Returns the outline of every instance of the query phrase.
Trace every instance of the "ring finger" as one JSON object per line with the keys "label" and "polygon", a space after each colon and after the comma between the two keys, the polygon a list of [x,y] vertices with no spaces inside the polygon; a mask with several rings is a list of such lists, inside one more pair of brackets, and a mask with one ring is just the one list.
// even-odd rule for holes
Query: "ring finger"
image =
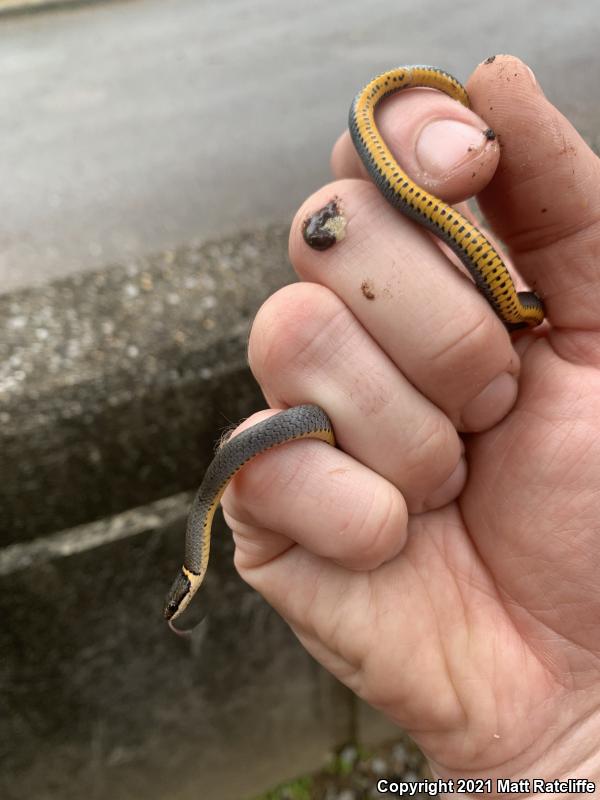
{"label": "ring finger", "polygon": [[344,451],[385,478],[403,492],[409,510],[413,513],[444,505],[456,497],[464,483],[466,471],[462,457],[462,444],[455,428],[445,414],[413,387],[334,292],[317,284],[300,283],[286,287],[271,297],[260,310],[255,320],[250,338],[249,357],[253,371],[272,407],[292,406],[304,402],[312,402],[324,408],[332,419],[338,443]]}

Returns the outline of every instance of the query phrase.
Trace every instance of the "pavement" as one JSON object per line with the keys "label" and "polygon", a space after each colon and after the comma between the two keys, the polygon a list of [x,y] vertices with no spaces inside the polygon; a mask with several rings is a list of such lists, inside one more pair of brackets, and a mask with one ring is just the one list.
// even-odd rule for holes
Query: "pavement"
{"label": "pavement", "polygon": [[433,63],[465,79],[475,64],[496,52],[513,52],[528,61],[548,94],[597,148],[599,142],[600,110],[596,102],[600,21],[596,0],[579,0],[576,13],[566,14],[563,0],[529,0],[526,17],[520,0],[501,3],[461,2],[449,6],[434,0],[327,3],[317,0],[286,4],[273,0],[211,0],[128,0],[124,2],[95,3],[0,18],[0,108],[0,171],[4,193],[0,233],[0,292],[8,292],[180,246],[288,220],[303,199],[329,178],[328,159],[331,145],[345,125],[348,106],[356,90],[375,73],[398,63]]}

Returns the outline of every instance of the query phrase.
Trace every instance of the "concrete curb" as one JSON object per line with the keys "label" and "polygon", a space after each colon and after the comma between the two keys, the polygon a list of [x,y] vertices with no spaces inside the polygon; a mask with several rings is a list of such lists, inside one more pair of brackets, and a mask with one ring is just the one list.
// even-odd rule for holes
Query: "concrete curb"
{"label": "concrete curb", "polygon": [[216,438],[225,427],[265,404],[247,366],[246,349],[250,321],[266,297],[294,277],[287,259],[287,228],[277,226],[215,243],[193,245],[98,272],[82,274],[43,287],[0,297],[0,469],[6,477],[0,497],[0,544],[4,546],[83,524],[195,487],[212,454]]}

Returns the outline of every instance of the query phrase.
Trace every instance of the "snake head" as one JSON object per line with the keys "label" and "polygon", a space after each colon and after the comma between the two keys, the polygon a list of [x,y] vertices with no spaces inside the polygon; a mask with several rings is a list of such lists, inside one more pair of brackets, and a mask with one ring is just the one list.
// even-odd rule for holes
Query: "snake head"
{"label": "snake head", "polygon": [[173,583],[166,598],[164,613],[165,620],[171,620],[177,617],[187,607],[192,595],[192,585],[190,579],[183,568],[178,574]]}

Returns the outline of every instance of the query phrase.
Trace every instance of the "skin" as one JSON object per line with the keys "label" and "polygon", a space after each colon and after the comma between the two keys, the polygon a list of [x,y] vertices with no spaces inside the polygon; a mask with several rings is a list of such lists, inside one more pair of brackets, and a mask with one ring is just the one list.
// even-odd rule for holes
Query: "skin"
{"label": "skin", "polygon": [[[335,146],[331,162],[336,181],[315,193],[298,212],[291,231],[290,255],[301,282],[272,295],[257,315],[250,338],[249,361],[272,409],[308,402],[320,404],[332,418],[340,450],[315,441],[298,442],[262,455],[242,471],[227,490],[223,504],[235,537],[237,570],[283,615],[308,651],[344,683],[407,730],[427,755],[435,774],[444,777],[600,777],[600,272],[600,163],[567,120],[548,102],[527,66],[514,57],[500,56],[476,69],[467,85],[476,115],[435,92],[417,89],[388,99],[379,119],[383,135],[410,176],[453,204],[475,193],[495,235],[507,244],[513,271],[544,298],[549,324],[512,338],[436,241],[392,209],[365,177],[346,133]],[[346,238],[324,253],[311,250],[301,238],[302,221],[336,195],[348,220]],[[481,131],[491,125],[500,139],[451,150],[441,124],[425,130],[431,120],[461,120]],[[371,300],[360,289],[366,279],[374,294]],[[246,421],[244,427],[271,413],[264,412]]]}

